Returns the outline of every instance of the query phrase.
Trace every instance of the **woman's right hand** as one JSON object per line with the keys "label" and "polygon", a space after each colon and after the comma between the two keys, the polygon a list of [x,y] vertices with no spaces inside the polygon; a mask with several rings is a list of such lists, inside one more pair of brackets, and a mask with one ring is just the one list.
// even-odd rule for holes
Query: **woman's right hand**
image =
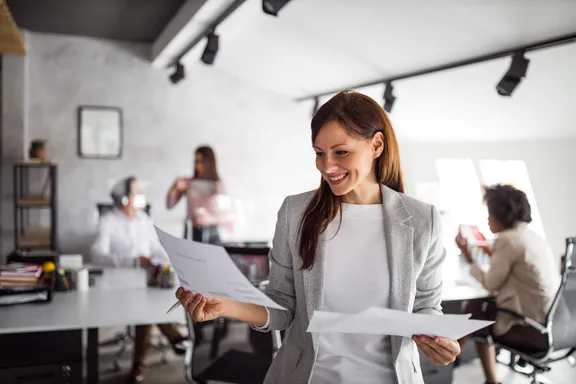
{"label": "woman's right hand", "polygon": [[189,184],[190,178],[188,177],[178,177],[174,182],[174,189],[177,191],[182,193],[186,191],[188,187],[188,182]]}
{"label": "woman's right hand", "polygon": [[225,315],[228,309],[233,303],[229,300],[212,297],[205,297],[199,294],[195,294],[180,287],[176,292],[176,296],[177,298],[185,309],[190,315],[194,321],[201,322],[209,321]]}

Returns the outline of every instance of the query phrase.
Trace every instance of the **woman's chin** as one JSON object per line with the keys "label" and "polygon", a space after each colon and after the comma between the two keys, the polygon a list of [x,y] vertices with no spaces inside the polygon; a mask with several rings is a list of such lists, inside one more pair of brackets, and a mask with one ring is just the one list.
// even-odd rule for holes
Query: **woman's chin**
{"label": "woman's chin", "polygon": [[346,195],[349,191],[349,190],[350,189],[343,185],[333,185],[329,184],[331,190],[334,195],[338,196],[342,196]]}

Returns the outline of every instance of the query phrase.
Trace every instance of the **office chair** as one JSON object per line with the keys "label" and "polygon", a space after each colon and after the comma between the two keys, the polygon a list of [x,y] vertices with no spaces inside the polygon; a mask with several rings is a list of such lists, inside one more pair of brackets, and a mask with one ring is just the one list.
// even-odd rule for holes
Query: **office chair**
{"label": "office chair", "polygon": [[[118,351],[114,354],[113,367],[115,371],[120,371],[120,361],[128,346],[134,341],[135,333],[135,327],[128,324],[123,332],[119,332],[112,338],[99,343],[99,347],[119,346]],[[167,354],[170,347],[169,343],[166,342],[163,337],[158,336],[157,340],[152,343],[152,347],[162,353],[162,363],[168,363]],[[106,214],[114,209],[114,205],[110,203],[97,203],[96,205],[99,219],[105,214]],[[151,205],[147,204],[144,210],[150,216]]]}
{"label": "office chair", "polygon": [[[532,379],[531,384],[544,384],[551,381],[539,375],[551,370],[550,364],[557,361],[566,360],[574,367],[576,364],[572,356],[576,350],[576,268],[572,265],[572,261],[576,256],[576,237],[566,238],[566,252],[562,259],[561,274],[561,282],[547,316],[544,325],[507,309],[497,308],[498,311],[522,320],[525,325],[545,336],[545,342],[541,349],[535,350],[522,347],[518,345],[508,345],[498,341],[488,340],[499,350],[508,350],[511,355],[510,361],[507,365],[514,371],[525,375]],[[531,366],[531,370],[527,372],[523,368],[527,365]]]}

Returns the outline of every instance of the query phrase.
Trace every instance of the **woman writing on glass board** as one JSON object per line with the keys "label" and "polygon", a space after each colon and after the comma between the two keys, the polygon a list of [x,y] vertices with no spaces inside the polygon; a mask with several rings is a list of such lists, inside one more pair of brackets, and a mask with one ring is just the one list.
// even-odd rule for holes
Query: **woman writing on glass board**
{"label": "woman writing on glass board", "polygon": [[457,341],[439,337],[415,336],[411,339],[393,336],[354,334],[306,333],[314,310],[355,313],[374,306],[419,313],[441,314],[442,273],[441,268],[445,253],[441,243],[440,216],[434,208],[405,195],[397,141],[386,113],[373,99],[358,93],[345,91],[333,97],[317,111],[311,123],[313,148],[316,153],[316,166],[322,177],[320,186],[317,190],[286,198],[279,212],[270,258],[271,266],[267,295],[287,310],[283,311],[214,297],[203,297],[179,288],[175,295],[196,321],[204,321],[223,316],[243,321],[262,331],[288,329],[283,343],[268,372],[265,383],[419,383],[423,383],[416,344],[432,362],[443,365],[453,362],[460,351]]}

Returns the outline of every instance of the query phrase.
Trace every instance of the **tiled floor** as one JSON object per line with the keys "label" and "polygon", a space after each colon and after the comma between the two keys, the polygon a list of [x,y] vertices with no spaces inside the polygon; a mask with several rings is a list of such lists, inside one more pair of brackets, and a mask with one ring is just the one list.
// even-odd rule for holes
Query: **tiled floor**
{"label": "tiled floor", "polygon": [[[160,353],[151,350],[148,355],[149,371],[145,384],[179,384],[186,383],[184,374],[183,359],[175,355],[170,351],[168,355],[168,363],[163,364]],[[108,384],[123,384],[130,365],[131,350],[127,351],[121,363],[123,372],[118,373],[112,371],[112,358],[113,348],[101,350],[100,361],[101,383]],[[475,360],[470,363],[457,368],[454,375],[453,384],[480,384],[484,383],[483,375],[479,361]],[[576,384],[576,368],[571,367],[567,362],[559,362],[554,364],[551,372],[545,376],[557,384]],[[241,324],[236,324],[230,329],[223,352],[228,348],[242,348],[246,346],[247,328]],[[530,380],[522,375],[514,373],[504,366],[499,366],[499,377],[503,384],[530,384]],[[205,343],[198,351],[196,365],[197,369],[202,369],[208,362],[208,347]],[[111,337],[116,330],[108,329],[101,332],[101,337],[105,339]]]}

